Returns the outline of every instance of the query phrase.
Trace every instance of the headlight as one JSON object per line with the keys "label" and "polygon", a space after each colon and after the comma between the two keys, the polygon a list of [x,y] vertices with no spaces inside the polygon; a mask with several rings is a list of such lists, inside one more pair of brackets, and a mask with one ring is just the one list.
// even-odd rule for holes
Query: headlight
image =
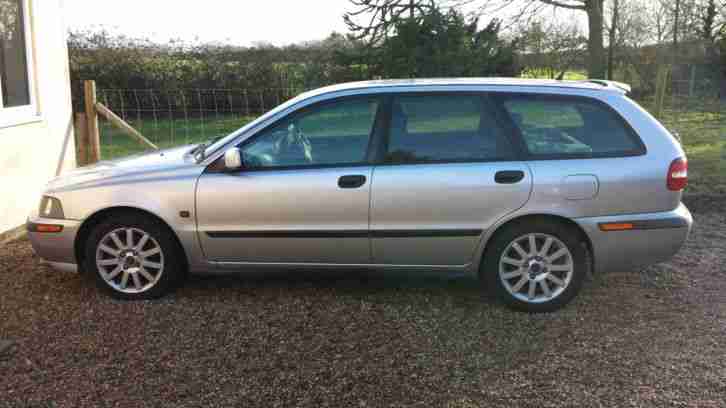
{"label": "headlight", "polygon": [[40,204],[39,211],[39,215],[44,218],[63,219],[64,215],[61,203],[57,198],[47,196],[43,196]]}

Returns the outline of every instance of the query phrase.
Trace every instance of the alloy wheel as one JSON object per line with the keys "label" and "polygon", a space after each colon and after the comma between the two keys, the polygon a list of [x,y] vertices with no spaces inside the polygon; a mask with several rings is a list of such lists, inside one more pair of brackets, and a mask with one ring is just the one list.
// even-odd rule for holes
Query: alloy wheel
{"label": "alloy wheel", "polygon": [[150,234],[138,228],[119,228],[109,232],[100,240],[96,250],[96,265],[99,273],[103,280],[116,291],[129,294],[142,293],[152,288],[160,279],[164,270],[164,256],[161,246]]}
{"label": "alloy wheel", "polygon": [[571,282],[574,272],[574,262],[572,254],[565,244],[555,236],[542,233],[529,233],[514,239],[503,251],[499,261],[499,277],[504,287],[512,296],[521,301],[529,303],[543,303],[551,301],[561,295]]}

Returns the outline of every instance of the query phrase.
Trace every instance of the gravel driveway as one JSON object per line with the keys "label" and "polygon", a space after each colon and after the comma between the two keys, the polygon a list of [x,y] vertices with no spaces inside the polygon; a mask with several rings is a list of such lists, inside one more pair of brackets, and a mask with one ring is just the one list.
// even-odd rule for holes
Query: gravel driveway
{"label": "gravel driveway", "polygon": [[195,278],[174,295],[155,302],[127,303],[106,299],[75,275],[59,273],[39,264],[27,242],[15,242],[0,249],[0,349],[0,407],[70,407],[327,406],[336,407],[429,406],[452,407],[508,406],[548,407],[615,406],[643,406],[726,407],[726,216],[723,208],[726,197],[689,199],[697,225],[686,247],[671,261],[642,271],[595,276],[575,302],[561,312],[547,315],[531,315],[511,312],[479,294],[476,281],[394,277],[365,279],[343,275],[336,277],[278,277],[273,279]]}

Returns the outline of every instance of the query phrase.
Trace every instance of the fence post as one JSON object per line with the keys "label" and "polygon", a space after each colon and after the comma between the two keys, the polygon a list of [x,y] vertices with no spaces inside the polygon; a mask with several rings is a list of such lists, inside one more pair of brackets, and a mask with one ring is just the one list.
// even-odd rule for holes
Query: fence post
{"label": "fence post", "polygon": [[656,77],[655,109],[655,114],[656,118],[661,119],[665,97],[667,90],[667,83],[669,75],[669,70],[670,68],[666,66],[658,69]]}
{"label": "fence post", "polygon": [[78,167],[88,164],[88,143],[87,121],[85,113],[76,113],[74,122],[76,139],[76,161]]}
{"label": "fence post", "polygon": [[137,141],[144,145],[153,149],[158,150],[158,147],[122,119],[101,103],[97,103],[95,108],[97,113],[101,115],[115,126]]}
{"label": "fence post", "polygon": [[96,88],[96,84],[94,80],[85,80],[84,85],[85,113],[86,116],[87,130],[87,164],[94,163],[101,159],[100,143],[100,139],[98,123],[98,118],[95,106],[97,102]]}

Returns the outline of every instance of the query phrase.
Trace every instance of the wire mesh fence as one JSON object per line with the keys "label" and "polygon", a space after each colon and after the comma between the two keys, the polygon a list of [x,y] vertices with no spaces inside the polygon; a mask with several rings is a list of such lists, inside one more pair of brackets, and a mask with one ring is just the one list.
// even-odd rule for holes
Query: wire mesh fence
{"label": "wire mesh fence", "polygon": [[[199,142],[230,133],[267,111],[301,93],[304,89],[288,88],[268,88],[264,89],[179,89],[171,90],[149,89],[97,89],[97,100],[107,107],[159,147],[163,148]],[[103,159],[120,157],[142,151],[144,147],[105,120],[99,122]],[[82,92],[74,92],[78,97],[73,99],[76,112],[83,112]]]}
{"label": "wire mesh fence", "polygon": [[636,101],[647,110],[656,115],[658,120],[685,142],[695,142],[700,132],[723,132],[725,123],[726,106],[724,99],[720,97],[717,89],[706,88],[707,84],[699,84],[700,90],[694,93],[692,88],[683,87],[679,88],[674,87],[664,98],[661,109],[657,108],[656,96],[639,97]]}

